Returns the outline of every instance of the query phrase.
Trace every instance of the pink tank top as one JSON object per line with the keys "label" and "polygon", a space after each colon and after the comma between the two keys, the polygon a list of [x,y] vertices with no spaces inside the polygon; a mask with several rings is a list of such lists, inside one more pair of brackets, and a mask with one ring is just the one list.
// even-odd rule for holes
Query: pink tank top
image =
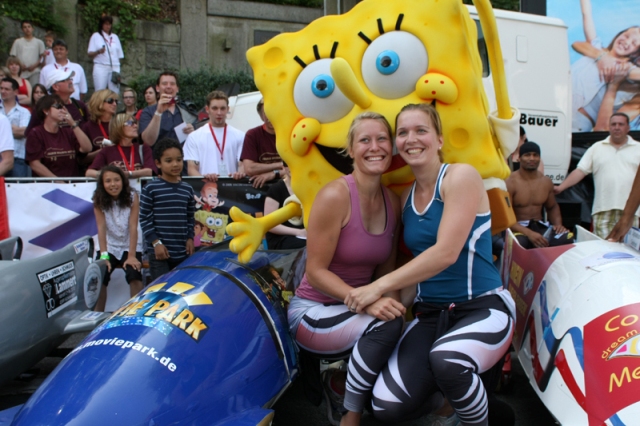
{"label": "pink tank top", "polygon": [[[386,210],[386,226],[384,232],[376,235],[368,232],[363,225],[356,184],[352,174],[343,177],[347,182],[349,187],[351,207],[351,215],[347,224],[341,231],[334,255],[328,269],[337,275],[347,284],[353,287],[359,287],[370,283],[376,267],[387,260],[392,251],[393,235],[397,222],[386,187],[382,186]],[[333,304],[341,302],[318,291],[308,283],[306,272],[296,292],[296,296],[322,303]]]}

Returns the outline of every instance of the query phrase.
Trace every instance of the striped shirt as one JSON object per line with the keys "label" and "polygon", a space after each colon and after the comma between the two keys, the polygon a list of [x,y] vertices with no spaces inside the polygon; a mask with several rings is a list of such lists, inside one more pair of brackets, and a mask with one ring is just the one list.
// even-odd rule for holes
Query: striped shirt
{"label": "striped shirt", "polygon": [[191,186],[183,182],[174,183],[168,182],[161,178],[156,178],[143,187],[140,199],[140,224],[146,241],[150,247],[155,240],[160,239],[167,249],[172,260],[180,260],[187,257],[186,248],[186,240],[194,237],[194,224],[195,204],[194,193]]}

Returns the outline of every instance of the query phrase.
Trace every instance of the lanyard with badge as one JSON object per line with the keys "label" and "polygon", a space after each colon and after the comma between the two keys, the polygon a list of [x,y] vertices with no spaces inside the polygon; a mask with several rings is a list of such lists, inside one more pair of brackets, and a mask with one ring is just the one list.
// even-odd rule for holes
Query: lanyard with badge
{"label": "lanyard with badge", "polygon": [[130,162],[127,162],[127,160],[123,150],[121,146],[117,144],[117,147],[124,162],[125,166],[128,171],[135,171],[134,154],[134,148],[132,145],[130,148]]}
{"label": "lanyard with badge", "polygon": [[214,131],[210,123],[209,124],[210,130],[217,148],[220,153],[221,160],[219,167],[219,176],[228,176],[229,174],[225,163],[224,162],[224,150],[226,142],[227,129],[227,125],[225,123],[224,129],[222,146],[220,146]]}

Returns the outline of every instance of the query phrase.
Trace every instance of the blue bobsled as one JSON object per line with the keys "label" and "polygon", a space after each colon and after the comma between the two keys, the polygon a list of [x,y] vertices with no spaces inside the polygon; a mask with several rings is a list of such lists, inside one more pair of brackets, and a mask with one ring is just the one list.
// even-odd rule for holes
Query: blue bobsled
{"label": "blue bobsled", "polygon": [[173,271],[161,277],[124,305],[94,331],[65,358],[22,408],[4,412],[5,424],[18,425],[246,425],[268,425],[274,416],[271,407],[290,385],[298,373],[295,347],[288,332],[282,291],[302,262],[302,251],[257,253],[248,265],[238,264],[230,251],[200,251]]}

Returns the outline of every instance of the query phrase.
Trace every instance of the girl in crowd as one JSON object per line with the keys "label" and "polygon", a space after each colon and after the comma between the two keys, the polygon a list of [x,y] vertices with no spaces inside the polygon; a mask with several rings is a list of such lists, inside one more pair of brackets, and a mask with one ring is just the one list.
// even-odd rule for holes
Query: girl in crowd
{"label": "girl in crowd", "polygon": [[[295,225],[290,222],[286,222],[273,228],[267,232],[266,237],[268,248],[272,250],[281,249],[292,249],[301,248],[306,245],[306,230],[302,224]],[[290,181],[291,177],[289,168],[285,165],[281,180],[270,186],[265,199],[264,210],[264,214],[266,215],[282,207],[287,198],[293,194]]]}
{"label": "girl in crowd", "polygon": [[86,172],[86,176],[91,177],[97,177],[100,170],[107,165],[112,165],[118,167],[130,178],[137,178],[147,176],[152,176],[153,172],[156,171],[151,148],[148,146],[137,142],[138,134],[138,124],[136,119],[132,115],[122,112],[111,118],[109,132],[113,146],[106,146],[97,152],[93,162]]}
{"label": "girl in crowd", "polygon": [[117,93],[119,92],[119,84],[113,83],[112,78],[113,72],[120,74],[120,59],[124,58],[123,50],[119,39],[117,35],[112,33],[113,20],[111,16],[103,15],[100,19],[98,25],[98,31],[92,34],[89,43],[87,55],[94,61],[93,74],[94,87],[96,91],[108,88]]}
{"label": "girl in crowd", "polygon": [[[158,94],[154,85],[148,85],[144,90],[144,96],[147,106],[155,105],[157,103],[158,95]],[[136,119],[139,120],[142,112],[143,108],[138,111],[136,115]]]}
{"label": "girl in crowd", "polygon": [[128,88],[124,90],[122,96],[122,100],[125,108],[124,112],[131,115],[135,117],[138,111],[136,106],[137,100],[137,96],[135,90]]}
{"label": "girl in crowd", "polygon": [[32,88],[30,82],[26,79],[20,77],[22,70],[22,65],[19,59],[14,56],[10,56],[7,60],[6,65],[10,73],[9,77],[13,78],[19,84],[18,95],[18,102],[21,106],[29,108],[32,104],[31,102]]}
{"label": "girl in crowd", "polygon": [[[628,81],[620,87],[616,94],[614,112],[638,94],[638,81],[640,81],[640,69],[634,64],[640,56],[640,27],[636,26],[625,29],[617,34],[608,46],[604,48],[601,41],[597,35],[590,0],[580,0],[582,12],[584,33],[586,41],[572,43],[572,47],[584,56],[571,65],[572,81],[573,109],[572,132],[584,132],[594,130],[607,85],[617,76],[622,76]],[[610,114],[606,117],[606,123],[597,127],[596,130],[608,130],[608,121]]]}
{"label": "girl in crowd", "polygon": [[399,421],[420,416],[442,404],[439,388],[454,408],[462,424],[488,425],[487,395],[478,375],[488,370],[504,356],[510,344],[514,328],[514,303],[508,291],[503,289],[500,277],[492,262],[489,201],[480,176],[474,168],[465,164],[443,164],[439,154],[443,143],[440,118],[432,105],[406,105],[396,119],[396,144],[399,153],[411,168],[416,180],[403,194],[404,241],[415,257],[404,265],[366,286],[350,290],[344,304],[359,313],[364,312],[387,292],[418,287],[414,306],[415,320],[409,324],[397,348],[376,382],[372,400],[375,416],[386,421]]}
{"label": "girl in crowd", "polygon": [[[396,291],[386,294],[357,313],[341,302],[352,288],[368,284],[372,278],[381,276],[391,271],[395,265],[398,230],[399,203],[397,197],[381,184],[381,177],[390,165],[392,156],[391,128],[385,118],[377,113],[367,112],[355,118],[349,130],[347,152],[353,160],[354,172],[329,183],[317,194],[308,224],[308,255],[305,275],[290,304],[288,314],[290,329],[301,348],[328,358],[344,358],[351,352],[347,374],[344,407],[347,411],[340,424],[359,424],[362,409],[378,374],[386,363],[400,337],[405,310]],[[344,373],[328,370],[324,377],[326,397],[335,411],[340,411],[339,394],[344,385]],[[329,420],[336,425],[340,414],[332,412]]]}
{"label": "girl in crowd", "polygon": [[78,154],[91,152],[92,148],[90,140],[73,119],[64,106],[61,99],[56,95],[46,95],[37,104],[37,114],[43,124],[35,127],[28,133],[26,144],[26,157],[35,177],[80,177],[78,163],[76,158]]}
{"label": "girl in crowd", "polygon": [[116,113],[118,101],[118,95],[114,92],[108,89],[103,89],[93,93],[87,105],[90,117],[88,121],[82,124],[82,128],[92,142],[92,152],[83,160],[83,164],[87,165],[92,163],[94,158],[102,147],[104,138],[109,140],[109,127],[111,119]]}
{"label": "girl in crowd", "polygon": [[44,85],[38,83],[34,86],[32,90],[31,101],[32,111],[35,112],[36,110],[36,105],[39,100],[43,97],[47,95],[47,91]]}
{"label": "girl in crowd", "polygon": [[107,296],[107,286],[110,280],[111,273],[114,268],[121,267],[125,270],[126,279],[130,286],[130,292],[131,298],[143,289],[141,270],[142,246],[138,223],[139,211],[139,197],[135,190],[130,187],[129,182],[124,173],[118,166],[108,165],[102,169],[97,180],[97,186],[93,196],[94,211],[98,232],[98,237],[100,252],[99,258],[107,261],[107,270],[95,310],[102,312],[105,308]]}

